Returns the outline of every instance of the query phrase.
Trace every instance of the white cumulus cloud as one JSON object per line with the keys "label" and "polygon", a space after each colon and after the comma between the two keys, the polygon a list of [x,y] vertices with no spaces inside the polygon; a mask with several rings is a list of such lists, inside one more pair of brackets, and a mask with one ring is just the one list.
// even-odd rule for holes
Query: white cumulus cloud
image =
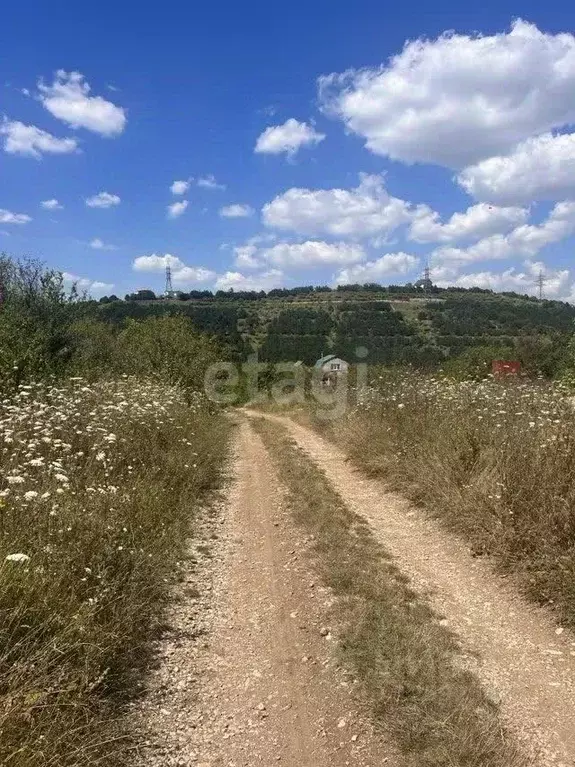
{"label": "white cumulus cloud", "polygon": [[529,213],[528,209],[517,207],[497,207],[483,203],[469,207],[464,213],[454,213],[446,223],[442,223],[439,214],[423,204],[415,211],[409,232],[410,239],[422,243],[434,242],[451,243],[487,237],[493,234],[504,233],[527,221]]}
{"label": "white cumulus cloud", "polygon": [[164,272],[167,266],[171,267],[173,285],[182,287],[196,283],[204,283],[212,280],[216,277],[216,273],[202,266],[196,267],[187,265],[179,258],[170,254],[159,255],[157,254],[153,254],[146,256],[142,256],[135,258],[132,264],[132,270],[139,272]]}
{"label": "white cumulus cloud", "polygon": [[262,249],[258,255],[262,259],[275,266],[286,268],[294,267],[305,268],[312,268],[327,265],[333,265],[340,266],[357,263],[365,259],[365,253],[361,245],[344,243],[330,243],[315,240],[301,243],[279,243],[269,248]]}
{"label": "white cumulus cloud", "polygon": [[108,243],[105,243],[102,239],[98,238],[94,238],[89,242],[91,249],[102,250],[116,250],[117,248],[116,246]]}
{"label": "white cumulus cloud", "polygon": [[389,195],[385,189],[382,176],[361,174],[359,187],[350,190],[342,189],[312,190],[304,188],[292,188],[265,205],[262,210],[263,221],[266,226],[306,234],[329,234],[333,236],[369,236],[389,233],[401,225],[409,222],[412,214],[409,203]]}
{"label": "white cumulus cloud", "polygon": [[522,267],[513,266],[498,272],[490,270],[451,276],[446,279],[434,278],[434,282],[443,287],[454,285],[467,288],[478,287],[498,292],[507,291],[513,291],[521,294],[538,295],[537,277],[542,273],[544,277],[544,295],[548,298],[573,301],[575,297],[575,284],[573,280],[573,276],[568,269],[551,269],[541,262],[528,260],[523,263]]}
{"label": "white cumulus cloud", "polygon": [[177,180],[173,182],[170,188],[172,194],[176,195],[180,195],[184,194],[189,190],[191,181],[189,180]]}
{"label": "white cumulus cloud", "polygon": [[407,43],[402,52],[380,66],[324,76],[319,81],[320,95],[325,109],[343,120],[347,128],[365,139],[367,148],[377,154],[410,163],[421,162],[434,163],[458,169],[496,155],[507,154],[520,142],[537,135],[575,123],[575,37],[570,33],[550,34],[542,32],[533,24],[517,19],[509,31],[492,35],[467,35],[447,33],[434,40],[420,39]]}
{"label": "white cumulus cloud", "polygon": [[561,241],[575,232],[575,201],[565,201],[556,204],[545,221],[538,225],[524,224],[517,227],[507,234],[498,234],[485,238],[466,248],[442,247],[435,250],[432,255],[434,264],[447,264],[460,265],[491,260],[501,260],[520,257],[531,258],[538,254],[545,246]]}
{"label": "white cumulus cloud", "polygon": [[39,91],[39,98],[43,105],[53,116],[75,128],[81,127],[104,136],[113,136],[122,133],[126,124],[126,115],[125,110],[100,96],[90,96],[91,88],[81,73],[58,70],[51,85],[47,85],[40,81],[38,85]]}
{"label": "white cumulus cloud", "polygon": [[184,266],[184,267],[173,272],[172,277],[175,285],[183,286],[198,283],[203,283],[208,282],[214,279],[216,275],[213,271],[204,267],[200,267]]}
{"label": "white cumulus cloud", "polygon": [[41,208],[48,210],[60,210],[64,207],[57,199],[53,198],[47,200],[41,201]]}
{"label": "white cumulus cloud", "polygon": [[177,202],[170,204],[167,208],[167,216],[171,219],[175,219],[182,215],[186,210],[189,204],[187,200]]}
{"label": "white cumulus cloud", "polygon": [[40,159],[43,154],[66,154],[76,152],[78,148],[78,142],[72,138],[58,138],[47,132],[33,125],[27,125],[19,121],[12,121],[5,118],[0,125],[0,135],[5,136],[4,143],[4,149],[6,153],[23,155]]}
{"label": "white cumulus cloud", "polygon": [[234,218],[249,217],[253,215],[254,211],[252,207],[246,204],[232,204],[221,208],[219,212],[220,216],[226,218]]}
{"label": "white cumulus cloud", "polygon": [[132,265],[133,271],[149,272],[164,271],[168,265],[175,271],[184,268],[185,264],[177,257],[170,254],[160,255],[154,253],[147,256],[141,256],[134,259]]}
{"label": "white cumulus cloud", "polygon": [[[277,239],[275,234],[267,232],[250,237],[243,245],[233,247],[234,257],[234,265],[240,269],[252,269],[259,268],[264,266],[259,256],[262,245],[272,243]],[[225,250],[230,247],[224,244],[221,249]]]}
{"label": "white cumulus cloud", "polygon": [[313,126],[304,122],[300,122],[293,118],[289,118],[284,124],[266,128],[257,140],[254,153],[267,154],[280,154],[284,153],[292,157],[302,148],[316,145],[325,139],[325,134],[317,132]]}
{"label": "white cumulus cloud", "polygon": [[85,199],[86,206],[92,208],[100,208],[104,209],[116,206],[120,204],[121,198],[117,195],[104,191]]}
{"label": "white cumulus cloud", "polygon": [[272,269],[257,274],[249,275],[245,275],[240,272],[228,271],[216,279],[215,286],[216,290],[255,291],[268,291],[274,288],[279,287],[283,284],[283,274],[280,270]]}
{"label": "white cumulus cloud", "polygon": [[575,133],[554,135],[548,133],[527,140],[521,143],[507,155],[499,155],[489,158],[462,170],[457,179],[460,185],[471,195],[477,199],[502,204],[519,204],[539,200],[555,200],[575,196]]}
{"label": "white cumulus cloud", "polygon": [[377,259],[342,269],[335,275],[335,284],[348,284],[378,282],[393,275],[404,275],[415,269],[419,263],[419,259],[412,255],[402,252],[386,254]]}
{"label": "white cumulus cloud", "polygon": [[16,224],[20,225],[25,224],[31,221],[33,219],[27,214],[14,213],[8,210],[0,208],[0,224]]}
{"label": "white cumulus cloud", "polygon": [[235,266],[241,269],[253,269],[261,267],[262,265],[261,261],[257,258],[259,252],[257,246],[253,244],[245,244],[234,248],[234,252],[235,256],[234,261]]}
{"label": "white cumulus cloud", "polygon": [[203,188],[211,190],[225,190],[227,185],[218,183],[215,177],[211,174],[207,175],[208,176],[198,178],[196,182],[197,186]]}
{"label": "white cumulus cloud", "polygon": [[85,292],[89,294],[103,295],[109,292],[114,288],[114,284],[98,281],[83,277],[67,272],[62,272],[65,287],[69,289],[74,287],[81,293]]}

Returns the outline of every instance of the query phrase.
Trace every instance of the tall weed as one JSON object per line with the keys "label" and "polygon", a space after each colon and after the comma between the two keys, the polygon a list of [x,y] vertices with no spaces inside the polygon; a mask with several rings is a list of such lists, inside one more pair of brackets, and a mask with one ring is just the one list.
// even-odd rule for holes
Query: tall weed
{"label": "tall weed", "polygon": [[77,379],[61,385],[36,384],[21,386],[15,396],[0,402],[1,485],[0,506],[0,763],[16,767],[122,765],[128,758],[129,743],[121,721],[121,703],[137,690],[141,672],[149,661],[150,643],[161,627],[162,609],[200,503],[220,481],[228,428],[224,419],[211,413],[199,395],[189,405],[179,388],[126,378],[116,381],[89,384]]}

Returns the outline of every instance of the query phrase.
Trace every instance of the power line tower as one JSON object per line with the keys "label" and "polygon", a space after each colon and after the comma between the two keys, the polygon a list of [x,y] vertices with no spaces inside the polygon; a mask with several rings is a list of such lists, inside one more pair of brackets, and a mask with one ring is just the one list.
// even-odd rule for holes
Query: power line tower
{"label": "power line tower", "polygon": [[165,295],[169,297],[173,294],[172,276],[171,272],[171,268],[169,264],[167,264],[165,274],[165,292],[164,290]]}
{"label": "power line tower", "polygon": [[415,287],[422,288],[426,292],[433,288],[433,284],[430,275],[430,269],[429,264],[427,261],[423,273],[423,277],[415,282]]}
{"label": "power line tower", "polygon": [[544,274],[544,273],[541,269],[535,281],[535,284],[538,289],[538,296],[539,300],[542,300],[544,292],[544,285],[548,278]]}

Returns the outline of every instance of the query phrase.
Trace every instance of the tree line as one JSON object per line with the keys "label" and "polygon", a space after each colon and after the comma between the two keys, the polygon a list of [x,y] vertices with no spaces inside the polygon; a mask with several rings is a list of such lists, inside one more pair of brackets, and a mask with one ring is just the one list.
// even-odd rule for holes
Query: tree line
{"label": "tree line", "polygon": [[[184,302],[191,300],[204,300],[254,301],[277,298],[310,297],[323,294],[374,293],[396,297],[402,296],[411,297],[441,296],[447,294],[470,294],[497,295],[493,290],[476,287],[467,288],[459,287],[451,287],[443,288],[435,286],[425,289],[418,287],[411,283],[384,286],[377,283],[358,283],[331,287],[326,285],[318,286],[311,285],[288,288],[275,288],[268,291],[242,290],[233,289],[212,291],[206,290],[174,291],[168,298]],[[140,301],[163,301],[167,297],[148,289],[142,289],[125,295],[123,299],[114,294],[104,296],[99,299],[100,303],[109,303],[123,300],[127,302]],[[511,292],[506,292],[498,295],[525,299],[535,303],[538,299],[532,296]]]}

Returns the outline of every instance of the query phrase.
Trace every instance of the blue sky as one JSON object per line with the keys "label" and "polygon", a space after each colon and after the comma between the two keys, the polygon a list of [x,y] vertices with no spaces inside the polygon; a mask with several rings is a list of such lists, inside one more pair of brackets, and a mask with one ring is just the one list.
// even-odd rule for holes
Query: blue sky
{"label": "blue sky", "polygon": [[453,2],[395,6],[364,0],[352,4],[294,0],[286,7],[262,3],[172,3],[163,10],[100,2],[94,10],[72,12],[65,3],[29,3],[4,9],[0,38],[0,249],[12,254],[38,256],[97,295],[146,287],[162,290],[164,265],[170,262],[177,288],[249,288],[370,281],[399,283],[416,278],[428,260],[435,282],[534,292],[536,275],[544,270],[547,296],[575,300],[575,275],[571,268],[575,226],[575,42],[566,6],[503,2],[464,7]]}

